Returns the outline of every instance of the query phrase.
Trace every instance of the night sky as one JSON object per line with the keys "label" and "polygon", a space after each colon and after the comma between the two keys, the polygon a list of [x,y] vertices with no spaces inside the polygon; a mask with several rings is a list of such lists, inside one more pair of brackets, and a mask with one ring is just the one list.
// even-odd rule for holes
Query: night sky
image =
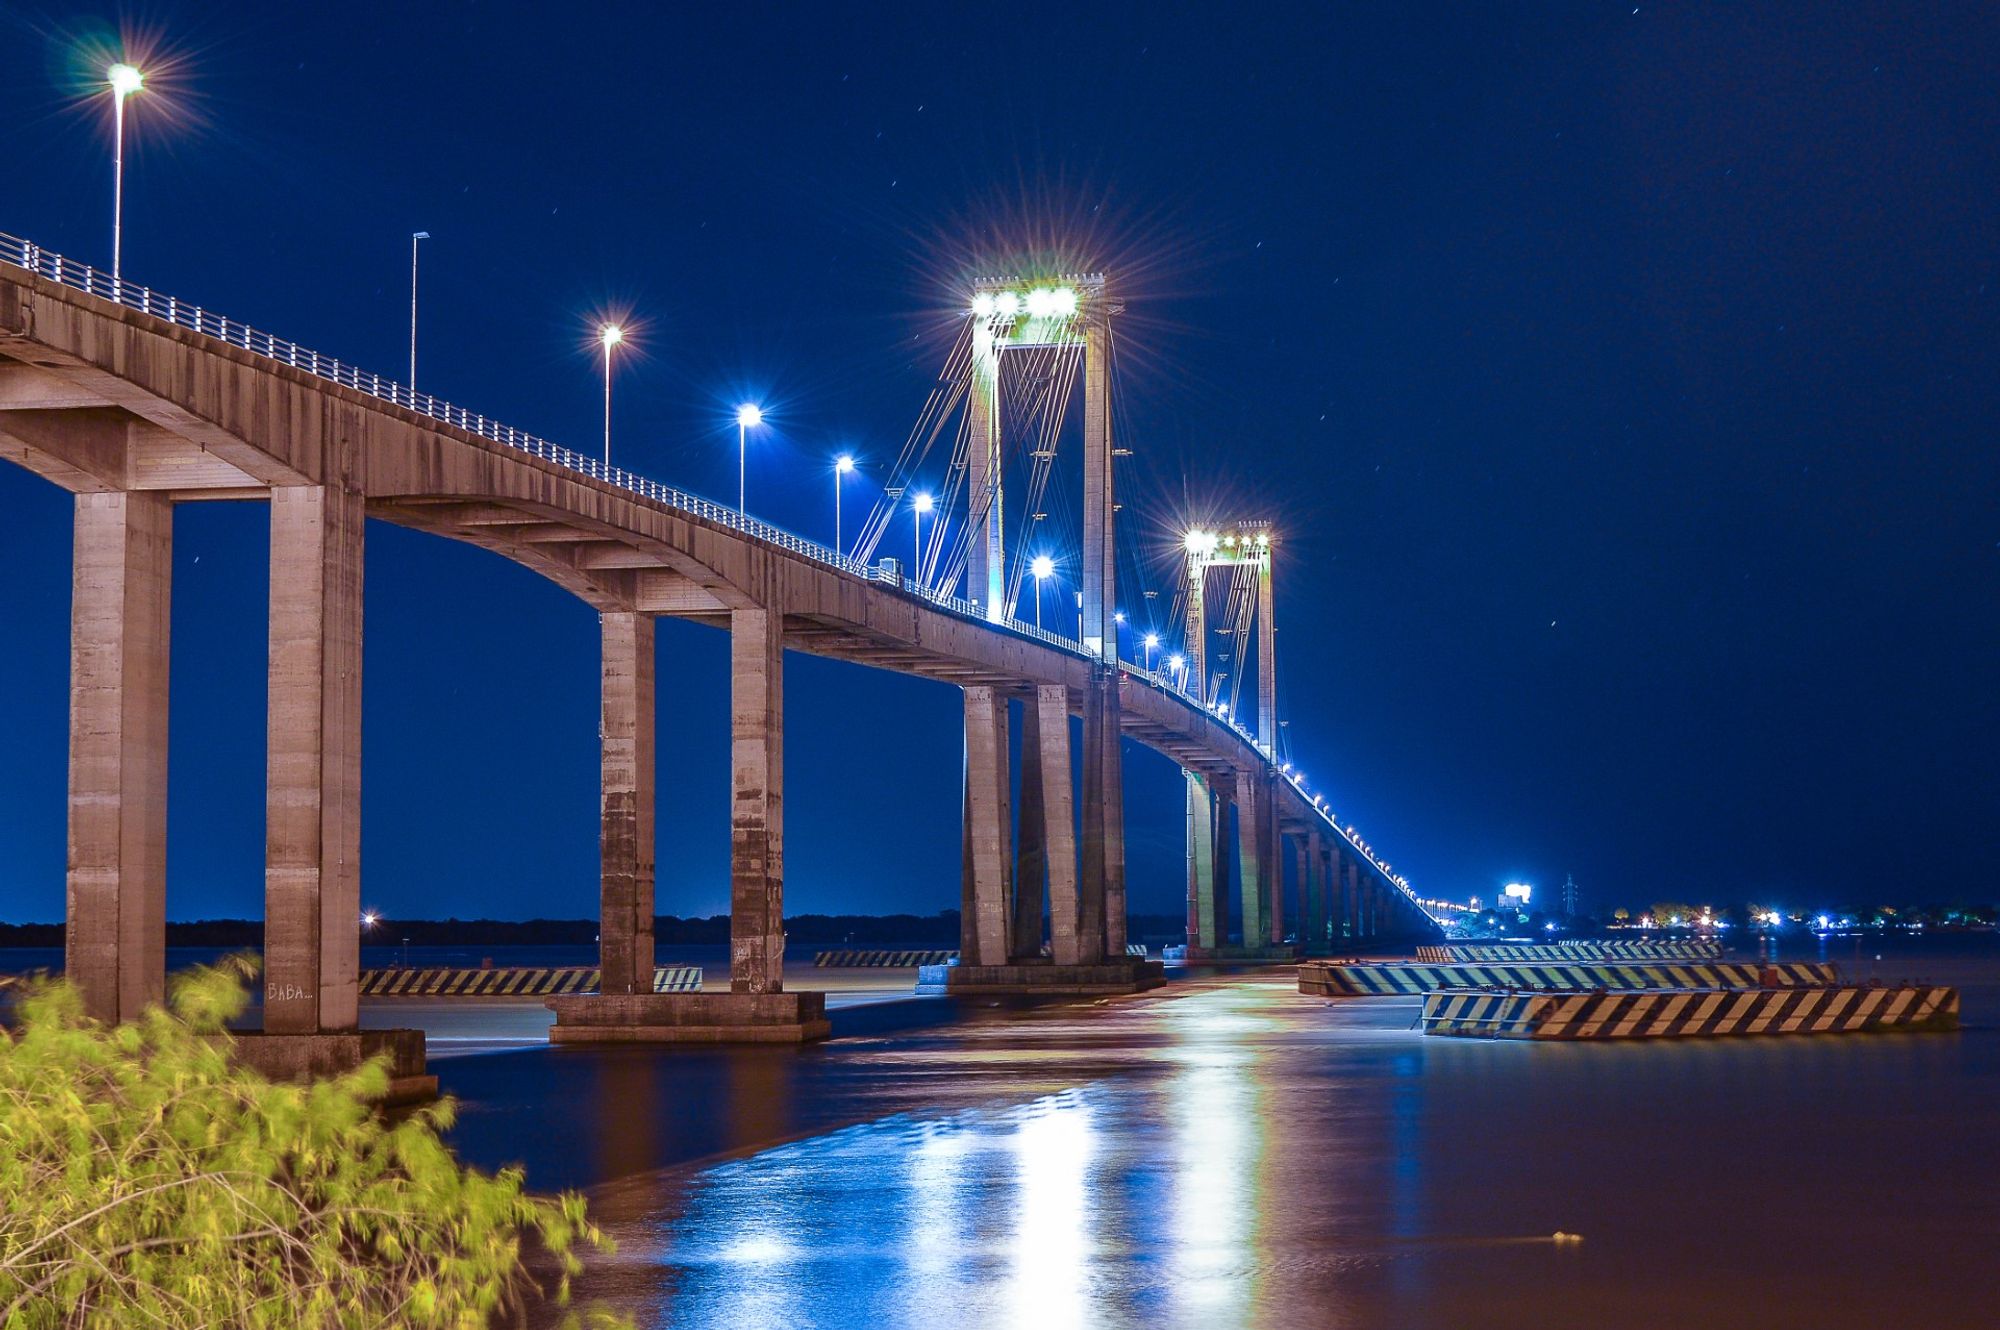
{"label": "night sky", "polygon": [[[0,5],[0,229],[109,267],[109,99],[81,87],[123,23],[156,75],[131,107],[125,276],[399,378],[406,358],[409,233],[426,229],[419,387],[585,451],[598,446],[600,396],[586,329],[602,310],[629,310],[639,330],[616,391],[619,460],[687,490],[734,498],[736,401],[763,400],[772,416],[748,463],[752,511],[825,540],[835,452],[862,459],[847,511],[860,514],[923,404],[968,273],[1020,253],[1109,269],[1126,298],[1121,369],[1130,527],[1161,568],[1189,516],[1269,516],[1279,524],[1280,690],[1290,755],[1422,892],[1458,897],[1575,874],[1588,906],[1672,898],[1816,906],[1996,896],[1988,851],[2000,806],[2000,449],[2000,11],[1981,3],[1680,8],[1625,4],[1294,7],[1285,14],[1137,6],[196,5],[158,0],[130,13],[82,3]],[[596,909],[597,625],[588,607],[493,554],[372,522],[367,550],[364,901],[394,916],[586,916]],[[959,702],[954,689],[792,655],[787,668],[787,904],[791,911],[933,912],[958,902]],[[177,511],[169,917],[261,914],[266,518],[261,503],[182,506]],[[0,920],[62,917],[70,499],[42,479],[0,468]],[[658,910],[702,915],[727,906],[726,636],[662,621]],[[1133,908],[1170,914],[1183,894],[1179,778],[1163,758],[1127,758]]]}

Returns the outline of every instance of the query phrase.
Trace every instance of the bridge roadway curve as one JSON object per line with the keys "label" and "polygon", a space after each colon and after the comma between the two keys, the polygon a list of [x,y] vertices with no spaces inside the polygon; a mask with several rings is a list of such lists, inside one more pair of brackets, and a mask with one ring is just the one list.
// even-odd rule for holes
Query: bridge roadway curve
{"label": "bridge roadway curve", "polygon": [[[110,278],[0,235],[0,455],[75,493],[154,491],[174,502],[267,498],[276,486],[324,486],[361,496],[368,516],[478,545],[533,569],[602,611],[678,617],[728,627],[732,611],[759,608],[781,615],[784,647],[946,682],[1032,696],[1036,686],[1063,685],[1073,714],[1080,715],[1094,663],[1081,646],[1017,621],[992,624],[971,603],[930,592],[744,515],[492,422],[182,302]],[[1278,773],[1248,734],[1127,663],[1118,680],[1123,734],[1220,783]],[[1291,780],[1276,778],[1278,820],[1286,832],[1350,840]],[[1348,856],[1406,911],[1419,911],[1408,888],[1354,843]]]}

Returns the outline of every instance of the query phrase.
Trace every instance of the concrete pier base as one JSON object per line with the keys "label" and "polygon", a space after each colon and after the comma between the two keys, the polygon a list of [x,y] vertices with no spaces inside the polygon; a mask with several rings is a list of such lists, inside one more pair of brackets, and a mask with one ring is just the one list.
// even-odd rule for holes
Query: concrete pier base
{"label": "concrete pier base", "polygon": [[382,1102],[392,1105],[427,1101],[437,1096],[437,1078],[427,1072],[425,1035],[421,1029],[375,1029],[341,1032],[295,1033],[237,1032],[234,1058],[270,1079],[301,1081],[336,1076],[356,1069],[373,1056],[387,1055],[391,1082]]}
{"label": "concrete pier base", "polygon": [[803,1043],[829,1038],[830,1030],[823,991],[780,991],[757,993],[604,994],[551,998],[544,1004],[557,1015],[549,1036],[552,1043]]}
{"label": "concrete pier base", "polygon": [[985,966],[980,965],[920,966],[916,991],[920,994],[959,996],[1026,996],[1059,997],[1097,996],[1142,992],[1164,984],[1164,964],[1156,960],[1131,957],[1086,964],[1067,964],[1023,962]]}

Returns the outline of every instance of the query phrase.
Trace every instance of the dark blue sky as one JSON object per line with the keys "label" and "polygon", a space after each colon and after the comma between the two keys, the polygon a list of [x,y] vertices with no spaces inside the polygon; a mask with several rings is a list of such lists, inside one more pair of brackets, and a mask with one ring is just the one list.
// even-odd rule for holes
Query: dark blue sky
{"label": "dark blue sky", "polygon": [[[1591,901],[1746,897],[1789,904],[1995,896],[1987,849],[2000,807],[2000,463],[1994,428],[2000,397],[2000,13],[1987,5],[1438,5],[1216,12],[1172,6],[830,7],[468,4],[226,7],[158,2],[130,12],[85,4],[0,6],[0,229],[101,264],[108,260],[108,102],[77,97],[79,58],[123,24],[177,64],[133,105],[125,275],[389,374],[404,366],[408,233],[427,229],[421,387],[586,450],[598,437],[598,385],[578,339],[594,311],[629,305],[645,330],[618,392],[620,459],[646,474],[720,498],[734,494],[734,401],[771,402],[774,426],[749,463],[752,510],[824,538],[833,452],[886,462],[917,417],[967,265],[1050,247],[1121,277],[1132,529],[1162,545],[1191,508],[1278,520],[1282,695],[1295,758],[1421,889],[1455,897],[1574,873]],[[586,607],[495,556],[376,523],[368,531],[364,866],[366,902],[399,915],[587,915],[596,905],[596,620]],[[788,663],[787,904],[794,910],[934,911],[957,902],[959,742],[954,690],[794,656]],[[260,505],[205,504],[177,514],[170,916],[261,911],[265,515]],[[58,919],[63,905],[69,499],[36,477],[0,470],[0,919]],[[671,622],[661,627],[659,910],[707,914],[727,901],[726,639]],[[1135,909],[1173,912],[1181,895],[1179,785],[1162,760],[1131,758],[1128,809]]]}

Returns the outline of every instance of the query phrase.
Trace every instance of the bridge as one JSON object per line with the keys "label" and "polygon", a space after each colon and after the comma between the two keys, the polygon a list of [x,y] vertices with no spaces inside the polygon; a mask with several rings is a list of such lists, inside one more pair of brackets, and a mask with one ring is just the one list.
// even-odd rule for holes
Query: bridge
{"label": "bridge", "polygon": [[[601,995],[561,1000],[554,1038],[788,1039],[825,1033],[823,995],[784,986],[783,656],[798,650],[949,683],[963,690],[965,771],[959,991],[1088,993],[1145,988],[1158,972],[1127,958],[1121,743],[1128,739],[1164,754],[1187,772],[1189,957],[1225,959],[1317,954],[1436,931],[1428,906],[1277,757],[1269,530],[1193,533],[1187,542],[1189,646],[1174,668],[1120,657],[1109,331],[1118,308],[1097,276],[1018,290],[1000,279],[975,289],[949,382],[960,384],[959,545],[947,544],[940,521],[911,566],[872,557],[887,519],[873,514],[850,550],[830,549],[725,506],[622,470],[219,315],[0,233],[0,454],[75,495],[69,749],[66,967],[97,1018],[127,1020],[164,994],[167,715],[173,510],[180,503],[243,499],[271,505],[263,1030],[273,1039],[350,1032],[358,1025],[362,566],[368,517],[471,543],[530,568],[594,606],[602,622]],[[666,615],[726,629],[731,639],[731,955],[728,993],[653,994],[655,619]],[[1075,638],[1017,617],[1002,520],[1001,362],[1010,355],[1065,349],[1083,381],[1084,497],[1081,613]],[[1237,719],[1207,667],[1206,573],[1230,565],[1262,572],[1234,631],[1260,633],[1256,729]],[[1046,419],[1035,474],[1054,456]],[[1243,936],[1230,941],[1232,889]]]}

